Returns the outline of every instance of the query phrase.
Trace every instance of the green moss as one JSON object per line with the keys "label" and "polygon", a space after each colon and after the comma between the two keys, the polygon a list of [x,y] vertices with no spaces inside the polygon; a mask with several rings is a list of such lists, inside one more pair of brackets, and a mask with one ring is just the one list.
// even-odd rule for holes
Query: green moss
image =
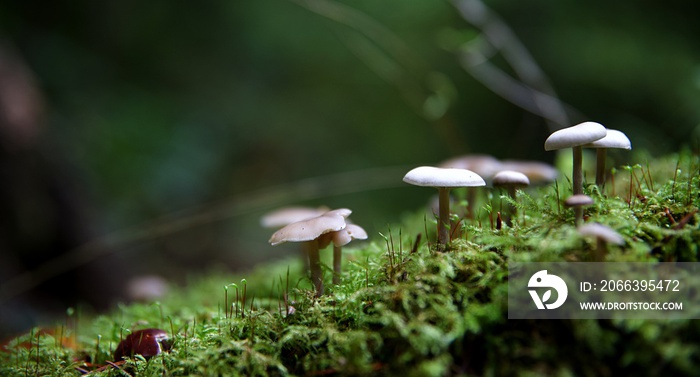
{"label": "green moss", "polygon": [[[460,220],[452,231],[455,238],[448,253],[437,253],[424,240],[434,240],[434,220],[416,213],[362,249],[347,250],[342,285],[328,287],[328,294],[318,300],[312,295],[310,281],[298,273],[301,264],[292,259],[269,264],[248,273],[245,280],[219,272],[192,278],[187,287],[154,304],[121,305],[106,315],[71,317],[68,327],[58,325],[63,335],[78,337],[72,346],[57,331],[51,335],[34,331],[9,342],[0,356],[0,376],[76,375],[86,359],[102,364],[111,359],[113,348],[130,330],[157,326],[172,333],[173,349],[149,360],[137,356],[120,367],[93,372],[95,376],[137,375],[238,375],[242,376],[291,375],[395,375],[420,376],[469,375],[522,375],[591,376],[628,374],[643,375],[695,375],[700,356],[700,324],[696,321],[587,320],[507,320],[507,261],[589,261],[595,245],[578,235],[573,225],[573,214],[556,203],[567,191],[562,186],[542,188],[521,193],[513,203],[519,211],[513,227],[491,229],[492,204],[483,202],[474,221]],[[698,159],[687,154],[658,160],[648,167],[631,167],[616,172],[616,186],[602,191],[587,185],[586,191],[597,203],[584,211],[588,220],[603,223],[617,230],[625,238],[625,246],[611,248],[606,260],[623,261],[698,261],[700,184]],[[683,164],[691,169],[679,173],[665,168]],[[424,241],[413,251],[418,233]],[[326,270],[326,282],[333,272]]]}

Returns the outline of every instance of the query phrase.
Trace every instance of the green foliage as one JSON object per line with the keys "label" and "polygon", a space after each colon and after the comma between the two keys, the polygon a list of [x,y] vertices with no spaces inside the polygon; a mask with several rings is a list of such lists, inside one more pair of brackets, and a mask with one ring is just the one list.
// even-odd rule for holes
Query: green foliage
{"label": "green foliage", "polygon": [[[346,250],[342,284],[328,287],[328,295],[316,299],[298,260],[285,260],[257,267],[242,280],[221,272],[190,279],[188,286],[157,303],[121,305],[111,313],[94,317],[81,316],[79,324],[61,328],[67,337],[75,337],[75,344],[56,340],[56,335],[36,330],[8,342],[0,356],[0,376],[52,375],[80,375],[77,368],[90,369],[86,361],[102,365],[111,360],[116,343],[132,330],[158,326],[172,334],[172,350],[147,360],[138,356],[115,368],[108,366],[91,373],[96,376],[141,375],[145,376],[224,375],[250,376],[321,375],[396,375],[419,376],[468,375],[695,375],[700,356],[698,321],[585,320],[507,320],[507,261],[589,261],[595,244],[576,233],[571,212],[559,206],[551,186],[520,192],[516,200],[495,197],[517,207],[518,213],[511,228],[491,229],[487,217],[492,204],[482,203],[481,219],[458,221],[453,230],[454,238],[449,252],[440,253],[425,239],[416,246],[416,236],[435,226],[422,213],[406,217],[401,227],[389,228],[381,238],[360,249]],[[595,204],[585,210],[586,221],[603,223],[619,231],[626,244],[610,248],[606,261],[698,261],[700,182],[696,169],[681,174],[657,169],[673,159],[693,160],[692,166],[698,166],[698,159],[687,154],[657,161],[650,166],[630,167],[616,174],[620,188],[586,186],[586,193],[595,198]],[[326,270],[326,282],[333,272]],[[328,263],[330,253],[322,253]]]}

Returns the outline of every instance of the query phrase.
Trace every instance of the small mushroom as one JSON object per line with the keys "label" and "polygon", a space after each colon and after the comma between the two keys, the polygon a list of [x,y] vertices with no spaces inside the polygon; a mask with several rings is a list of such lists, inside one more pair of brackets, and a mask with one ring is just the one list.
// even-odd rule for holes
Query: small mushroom
{"label": "small mushroom", "polygon": [[[436,167],[443,168],[466,169],[474,172],[483,178],[487,186],[490,186],[493,175],[502,170],[509,170],[504,168],[499,160],[492,156],[484,154],[469,154],[451,158],[440,163]],[[466,199],[468,204],[467,211],[467,216],[470,220],[474,218],[474,211],[478,190],[467,190]]]}
{"label": "small mushroom", "polygon": [[295,222],[305,220],[322,215],[331,209],[322,206],[317,208],[295,206],[293,207],[285,207],[266,213],[260,220],[261,226],[267,228],[280,228]]}
{"label": "small mushroom", "polygon": [[168,291],[168,283],[163,277],[155,275],[144,275],[135,277],[128,280],[126,286],[126,296],[130,299],[136,301],[147,302],[161,299]]}
{"label": "small mushroom", "polygon": [[[511,199],[516,200],[516,190],[520,188],[526,187],[531,183],[525,174],[515,171],[507,170],[498,173],[492,178],[493,187],[506,189]],[[513,206],[509,206],[509,210],[504,213],[504,219],[509,226],[512,226],[512,218],[516,212],[516,208]]]}
{"label": "small mushroom", "polygon": [[582,222],[583,218],[583,209],[584,207],[592,205],[594,202],[592,198],[586,195],[582,194],[573,195],[566,199],[564,203],[566,207],[574,209],[575,217],[575,224],[578,226]]}
{"label": "small mushroom", "polygon": [[610,148],[631,150],[632,149],[630,141],[624,133],[618,130],[608,129],[607,134],[604,138],[595,141],[584,145],[583,148],[596,148],[596,157],[597,161],[596,168],[596,185],[600,188],[602,188],[605,182],[606,166],[606,151]]}
{"label": "small mushroom", "polygon": [[[311,207],[291,206],[293,207],[283,207],[267,213],[261,217],[260,222],[261,226],[265,228],[280,228],[295,222],[301,221],[322,215],[330,210],[328,207],[323,206],[315,208]],[[309,260],[307,247],[309,243],[302,243],[300,249],[300,256],[302,260],[303,270],[304,273],[308,272],[309,268]]]}
{"label": "small mushroom", "polygon": [[327,212],[320,216],[290,224],[280,229],[272,235],[269,241],[272,246],[285,242],[305,242],[308,244],[309,258],[309,262],[311,273],[311,279],[316,291],[316,297],[322,296],[324,291],[323,282],[323,276],[319,252],[320,243],[319,238],[326,233],[338,231],[344,229],[347,225],[345,219],[352,212],[348,209],[340,209]]}
{"label": "small mushroom", "polygon": [[608,251],[607,246],[609,244],[620,245],[624,245],[625,242],[623,237],[610,227],[597,223],[592,223],[579,226],[578,233],[585,237],[593,237],[596,241],[596,248],[594,254],[594,261],[603,261]]}
{"label": "small mushroom", "polygon": [[607,130],[601,124],[593,122],[586,122],[556,131],[549,136],[545,142],[545,150],[550,151],[568,148],[572,148],[573,152],[573,171],[572,175],[573,194],[583,194],[582,148],[582,146],[600,139],[606,136]]}
{"label": "small mushroom", "polygon": [[464,169],[442,168],[423,166],[412,169],[404,176],[403,181],[410,184],[427,187],[433,187],[438,189],[439,202],[438,227],[438,244],[446,246],[449,242],[449,189],[457,187],[468,187],[485,186],[484,180],[477,174],[472,171]]}
{"label": "small mushroom", "polygon": [[337,231],[324,234],[319,242],[319,248],[321,249],[325,248],[328,244],[333,243],[333,267],[334,271],[333,280],[333,284],[340,284],[342,253],[342,247],[355,239],[363,240],[368,238],[368,235],[363,228],[355,224],[348,223],[344,229]]}
{"label": "small mushroom", "polygon": [[446,160],[437,165],[437,167],[442,168],[464,169],[472,171],[482,177],[485,181],[489,181],[496,173],[502,170],[507,170],[502,167],[502,164],[499,160],[492,156],[484,154],[471,154],[454,157]]}
{"label": "small mushroom", "polygon": [[536,161],[505,160],[501,164],[502,170],[513,170],[525,174],[528,178],[530,182],[530,185],[539,185],[549,183],[555,181],[559,173],[557,169],[553,166],[544,162]]}

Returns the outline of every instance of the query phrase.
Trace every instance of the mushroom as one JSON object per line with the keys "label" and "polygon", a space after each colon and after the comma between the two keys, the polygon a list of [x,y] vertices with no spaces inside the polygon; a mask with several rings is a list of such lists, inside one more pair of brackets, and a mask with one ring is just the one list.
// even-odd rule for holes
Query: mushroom
{"label": "mushroom", "polygon": [[363,240],[368,238],[368,235],[363,228],[355,224],[348,223],[344,229],[337,231],[324,234],[319,242],[319,248],[321,249],[325,248],[328,244],[333,243],[333,267],[334,271],[333,280],[333,284],[340,284],[342,252],[342,247],[355,239],[359,239]]}
{"label": "mushroom", "polygon": [[162,298],[168,293],[168,283],[163,277],[156,275],[145,275],[134,277],[128,280],[126,284],[126,296],[130,299],[136,301],[145,302],[154,301]]}
{"label": "mushroom", "polygon": [[[319,216],[329,211],[328,207],[323,206],[315,208],[309,207],[294,206],[292,207],[284,207],[267,213],[261,217],[260,222],[261,226],[265,228],[280,228],[292,223],[308,219]],[[303,272],[306,273],[309,269],[309,260],[308,256],[307,243],[303,243],[300,249],[300,253],[303,266]]]}
{"label": "mushroom", "polygon": [[436,166],[440,168],[445,168],[464,169],[472,171],[481,176],[485,181],[489,181],[498,171],[505,170],[502,166],[502,164],[499,160],[492,156],[483,154],[468,154],[470,155],[465,155],[454,157],[444,161]]}
{"label": "mushroom", "polygon": [[575,224],[578,225],[582,222],[583,218],[583,208],[586,206],[592,205],[594,202],[592,198],[586,195],[582,194],[576,194],[566,199],[564,203],[566,207],[574,209],[575,217]]}
{"label": "mushroom", "polygon": [[596,242],[596,248],[594,254],[594,261],[602,261],[607,253],[607,244],[624,245],[625,242],[623,237],[610,227],[597,223],[592,223],[579,226],[578,231],[582,236],[595,238]]}
{"label": "mushroom", "polygon": [[311,273],[311,279],[316,291],[316,297],[320,296],[324,293],[323,278],[319,250],[320,243],[319,238],[326,233],[338,231],[343,229],[347,226],[345,219],[352,212],[348,209],[340,209],[326,212],[322,215],[309,219],[290,224],[280,229],[272,235],[269,241],[272,246],[285,242],[306,242],[308,246],[309,262]]}
{"label": "mushroom", "polygon": [[553,166],[543,162],[535,161],[505,160],[501,164],[502,170],[513,170],[525,174],[530,181],[530,185],[535,185],[553,182],[558,177],[559,171]]}
{"label": "mushroom", "polygon": [[407,183],[419,186],[433,187],[438,189],[439,206],[438,233],[438,244],[443,245],[447,245],[449,241],[449,189],[457,187],[468,187],[485,186],[484,180],[477,174],[472,171],[464,169],[445,168],[441,168],[426,166],[422,166],[413,169],[404,176],[403,181]]}
{"label": "mushroom", "polygon": [[572,190],[574,195],[583,193],[582,149],[582,146],[600,139],[606,136],[607,130],[601,124],[593,122],[586,122],[556,131],[549,136],[545,142],[545,151],[557,150],[567,148],[572,148],[573,152],[573,165]]}
{"label": "mushroom", "polygon": [[[525,174],[515,171],[507,170],[498,173],[492,178],[493,187],[506,189],[511,199],[516,200],[516,189],[526,187],[531,183]],[[512,216],[514,216],[516,212],[516,208],[513,206],[509,206],[509,210],[504,215],[504,219],[509,226],[512,226]]]}
{"label": "mushroom", "polygon": [[617,130],[607,129],[607,135],[603,138],[584,145],[583,148],[596,148],[597,155],[596,174],[596,185],[600,188],[602,188],[605,182],[606,166],[606,150],[610,148],[632,150],[631,143],[627,136],[622,132]]}
{"label": "mushroom", "polygon": [[[480,176],[486,181],[486,185],[489,186],[491,177],[500,170],[508,170],[501,166],[501,162],[493,156],[482,154],[470,154],[451,158],[440,163],[436,167],[445,168],[466,169],[474,172]],[[477,194],[477,190],[467,190],[466,199],[468,204],[467,213],[467,218],[474,219],[474,210]]]}
{"label": "mushroom", "polygon": [[305,220],[322,215],[330,210],[329,208],[322,206],[317,208],[296,206],[294,207],[285,207],[266,213],[260,220],[261,226],[267,228],[280,228],[295,222]]}

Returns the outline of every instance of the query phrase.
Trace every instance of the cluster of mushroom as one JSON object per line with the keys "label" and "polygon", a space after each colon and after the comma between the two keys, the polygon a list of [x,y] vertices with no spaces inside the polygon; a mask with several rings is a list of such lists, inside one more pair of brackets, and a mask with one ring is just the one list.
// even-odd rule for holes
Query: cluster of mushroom
{"label": "cluster of mushroom", "polygon": [[272,246],[287,242],[302,242],[305,246],[304,254],[308,255],[308,264],[317,297],[324,294],[323,273],[319,251],[334,243],[333,265],[334,273],[333,284],[340,284],[342,248],[354,239],[367,239],[368,235],[364,229],[357,225],[350,223],[346,218],[353,212],[346,208],[331,210],[325,208],[313,209],[297,207],[278,210],[263,217],[261,221],[262,225],[269,227],[284,226],[271,236],[269,241]]}
{"label": "cluster of mushroom", "polygon": [[[488,155],[471,155],[457,157],[446,161],[436,167],[422,166],[408,172],[402,180],[413,185],[434,187],[438,189],[438,245],[446,245],[449,241],[449,202],[449,192],[450,188],[484,186],[488,182],[495,187],[507,190],[509,196],[515,200],[516,189],[527,187],[532,183],[554,182],[558,174],[555,168],[545,163],[525,161],[500,161]],[[568,148],[573,148],[573,195],[564,203],[574,209],[577,226],[581,222],[583,215],[583,207],[592,204],[592,199],[583,194],[582,148],[597,148],[597,161],[596,184],[600,187],[604,186],[606,172],[605,167],[606,150],[610,148],[631,149],[631,142],[621,131],[609,130],[596,122],[585,122],[555,132],[545,141],[546,151]],[[511,207],[504,215],[506,222],[511,225],[510,218],[516,210]],[[473,204],[475,191],[468,192],[468,202]]]}
{"label": "cluster of mushroom", "polygon": [[[597,122],[586,122],[556,131],[547,138],[544,146],[546,151],[572,148],[573,154],[572,186],[573,196],[583,195],[583,171],[582,167],[583,153],[583,148],[597,148],[596,181],[596,185],[600,188],[604,186],[606,170],[605,166],[606,152],[608,148],[631,149],[631,143],[625,134],[617,130],[607,129]],[[576,225],[581,223],[583,216],[583,206],[574,206]],[[576,203],[584,198],[576,198]]]}
{"label": "cluster of mushroom", "polygon": [[[507,190],[509,196],[515,200],[516,189],[527,187],[532,183],[554,182],[558,174],[555,168],[542,162],[520,161],[500,161],[484,154],[458,157],[445,161],[437,167],[423,166],[412,169],[403,178],[404,182],[419,186],[435,187],[438,191],[438,246],[444,248],[450,243],[450,202],[449,191],[454,188],[486,186],[487,181],[495,187]],[[333,284],[339,284],[341,269],[341,248],[354,239],[367,239],[367,234],[362,228],[347,221],[351,211],[345,208],[333,210],[326,208],[313,209],[296,207],[278,210],[262,218],[262,225],[268,227],[283,227],[272,235],[269,241],[272,245],[288,242],[304,242],[303,255],[308,257],[308,266],[317,297],[324,293],[320,250],[334,243],[333,265],[334,271]],[[573,148],[573,194],[566,202],[567,206],[573,207],[576,214],[576,225],[580,224],[584,206],[593,204],[592,198],[583,195],[582,148],[597,148],[597,163],[596,184],[601,188],[605,181],[605,152],[607,148],[631,149],[631,142],[621,131],[609,130],[596,122],[585,122],[553,133],[545,142],[546,151],[568,148]],[[582,235],[596,237],[601,243],[602,225],[581,228]],[[511,208],[505,215],[508,225],[515,209]],[[474,191],[470,191],[469,203],[473,203]],[[620,243],[618,238],[607,242]],[[598,250],[604,247],[599,243]]]}
{"label": "cluster of mushroom", "polygon": [[[466,155],[453,158],[443,162],[436,167],[422,166],[411,170],[403,178],[404,182],[415,185],[438,188],[438,245],[447,245],[450,240],[449,229],[450,225],[449,192],[451,188],[485,186],[489,184],[494,187],[506,190],[509,196],[515,200],[516,190],[528,186],[532,183],[539,183],[550,182],[556,179],[558,173],[554,167],[545,163],[533,161],[517,161],[513,160],[501,161],[491,156],[485,155]],[[476,191],[470,190],[467,194],[469,205],[469,217],[472,217],[472,209]],[[505,221],[511,226],[511,217],[516,209],[511,207],[504,213]]]}
{"label": "cluster of mushroom", "polygon": [[566,199],[565,205],[574,209],[575,215],[575,224],[577,225],[579,234],[585,237],[595,238],[596,242],[594,257],[595,261],[602,261],[607,251],[607,244],[613,244],[620,245],[624,244],[624,239],[612,229],[604,225],[596,223],[581,225],[583,218],[583,208],[594,203],[593,199],[583,193],[582,148],[597,148],[596,165],[596,185],[600,188],[604,187],[606,172],[606,151],[610,148],[631,150],[631,143],[625,134],[617,130],[607,129],[599,123],[591,122],[586,122],[554,132],[545,142],[545,150],[549,151],[568,148],[573,148],[573,159],[572,196]]}
{"label": "cluster of mushroom", "polygon": [[[490,155],[476,154],[459,156],[449,159],[436,166],[443,168],[451,168],[471,170],[481,176],[485,181],[487,186],[492,186],[496,188],[506,190],[511,198],[515,200],[515,191],[531,185],[539,185],[554,181],[558,177],[558,172],[553,166],[539,161],[517,160],[499,160]],[[510,218],[515,215],[515,208],[511,206],[502,214],[508,225],[512,225]],[[477,190],[469,190],[467,194],[467,202],[471,204],[475,202]],[[473,218],[473,204],[467,208],[467,218]]]}

